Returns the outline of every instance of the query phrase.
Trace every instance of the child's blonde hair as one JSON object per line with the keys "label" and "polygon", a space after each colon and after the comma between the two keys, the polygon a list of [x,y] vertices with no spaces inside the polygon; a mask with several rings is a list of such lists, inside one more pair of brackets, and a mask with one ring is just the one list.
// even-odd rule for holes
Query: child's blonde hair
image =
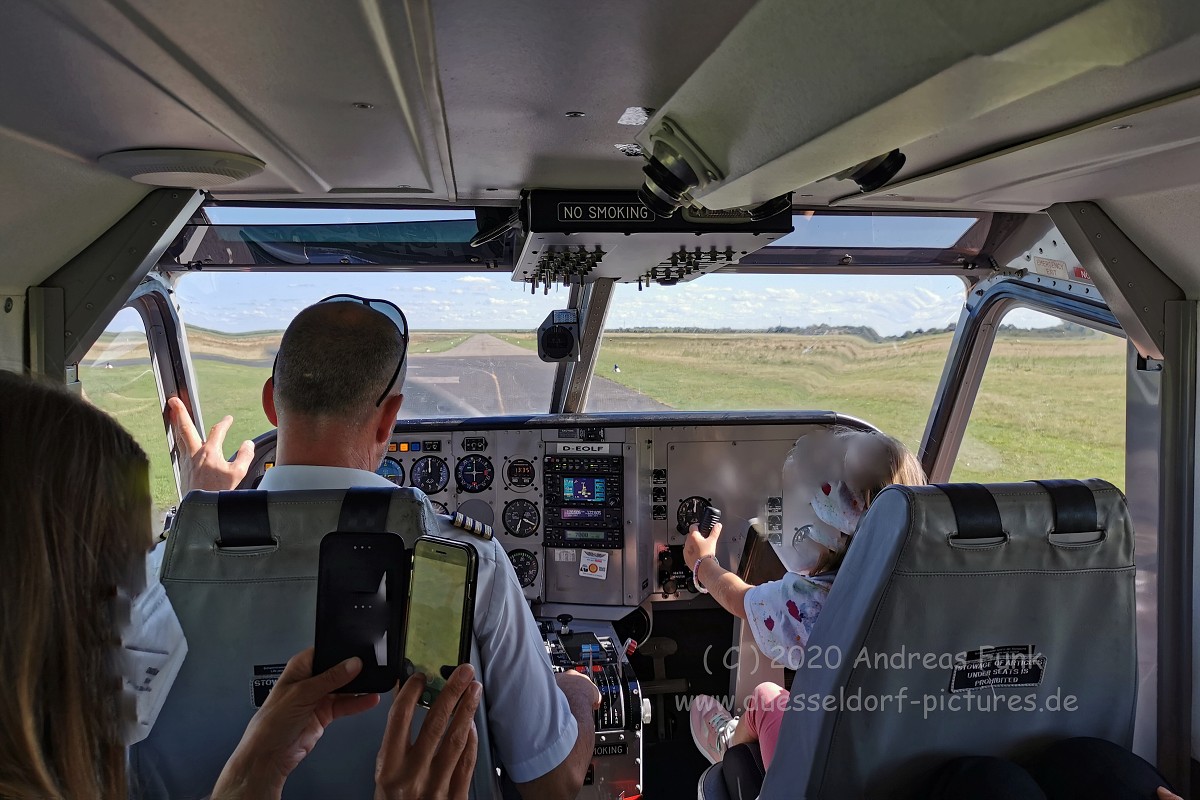
{"label": "child's blonde hair", "polygon": [[881,469],[877,473],[873,473],[871,479],[864,488],[866,505],[869,507],[875,496],[886,487],[893,484],[914,486],[927,484],[927,479],[922,466],[917,458],[902,442],[891,436],[875,430],[858,430],[841,425],[831,427],[831,431],[835,436],[842,437],[857,435],[868,435],[881,446],[887,457],[886,464],[880,465]]}
{"label": "child's blonde hair", "polygon": [[[837,424],[829,429],[836,437],[845,437],[864,435],[872,437],[886,455],[886,461],[871,472],[862,488],[865,505],[868,509],[882,489],[892,485],[924,485],[928,482],[923,468],[914,454],[901,442],[892,436],[873,430],[859,430]],[[839,567],[849,548],[839,551],[829,551],[829,556],[814,570],[814,574],[835,570]]]}

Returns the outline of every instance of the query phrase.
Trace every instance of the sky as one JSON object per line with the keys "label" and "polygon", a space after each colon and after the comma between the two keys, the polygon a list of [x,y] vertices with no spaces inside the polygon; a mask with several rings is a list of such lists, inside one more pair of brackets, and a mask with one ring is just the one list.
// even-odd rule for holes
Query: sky
{"label": "sky", "polygon": [[[608,328],[641,327],[762,328],[820,324],[869,326],[885,337],[920,328],[943,327],[957,320],[963,301],[963,283],[955,277],[929,276],[722,275],[718,273],[672,287],[655,286],[639,293],[635,285],[618,285],[609,313]],[[403,308],[413,330],[458,329],[536,329],[551,310],[567,306],[567,289],[531,294],[528,288],[499,271],[488,273],[242,273],[196,272],[181,277],[176,295],[185,323],[230,332],[283,329],[300,309],[333,293],[389,298]],[[797,230],[778,243],[823,246],[945,246],[955,241],[974,220],[965,218],[829,217],[796,218]],[[473,218],[473,212],[369,210],[211,208],[209,213],[215,223],[279,224],[375,222]],[[1020,309],[1007,316],[1004,322],[1032,328],[1056,324],[1058,320]]]}

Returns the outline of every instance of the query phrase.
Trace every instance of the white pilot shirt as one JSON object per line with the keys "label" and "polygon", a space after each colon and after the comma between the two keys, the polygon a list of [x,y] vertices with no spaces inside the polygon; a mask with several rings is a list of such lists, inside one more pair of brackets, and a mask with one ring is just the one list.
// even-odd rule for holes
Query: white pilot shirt
{"label": "white pilot shirt", "polygon": [[[482,681],[491,741],[512,781],[522,784],[547,774],[565,760],[578,738],[578,727],[564,695],[557,687],[543,642],[509,559],[499,541],[484,541],[451,525],[446,517],[439,515],[442,536],[473,545],[479,558],[474,613],[474,633],[482,665]],[[279,465],[267,471],[257,489],[275,491],[348,488],[366,486],[395,487],[392,483],[372,472],[348,468],[294,465]]]}

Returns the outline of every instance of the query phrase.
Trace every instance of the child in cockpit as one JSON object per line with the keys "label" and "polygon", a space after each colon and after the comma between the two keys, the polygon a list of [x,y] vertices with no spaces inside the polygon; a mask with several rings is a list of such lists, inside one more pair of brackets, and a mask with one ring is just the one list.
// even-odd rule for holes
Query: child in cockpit
{"label": "child in cockpit", "polygon": [[[710,592],[722,607],[747,622],[762,653],[792,670],[802,667],[804,649],[862,514],[882,488],[892,484],[917,485],[926,483],[924,472],[914,455],[901,443],[888,435],[836,426],[800,437],[783,466],[784,540],[778,554],[789,571],[784,578],[753,587],[720,566],[715,554],[721,528],[718,522],[707,539],[693,527],[684,546],[685,561],[694,571],[696,585]],[[789,693],[775,683],[762,683],[756,688],[741,719],[732,717],[714,696],[695,696],[690,711],[691,731],[698,748],[713,763],[720,760],[729,746],[758,740],[765,767],[772,761]]]}

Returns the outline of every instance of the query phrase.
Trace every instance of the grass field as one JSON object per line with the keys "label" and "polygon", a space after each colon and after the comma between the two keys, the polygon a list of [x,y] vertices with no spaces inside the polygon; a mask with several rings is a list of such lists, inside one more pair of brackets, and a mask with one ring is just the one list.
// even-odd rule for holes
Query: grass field
{"label": "grass field", "polygon": [[[950,343],[950,334],[919,336],[893,342],[871,343],[857,337],[831,335],[816,337],[779,334],[609,334],[605,336],[596,373],[681,410],[764,409],[828,409],[865,419],[915,448],[921,437]],[[1101,477],[1124,486],[1125,342],[1109,336],[1039,337],[1001,334],[994,347],[953,476],[956,481],[1021,480],[1038,477]],[[87,396],[110,412],[136,436],[152,455],[152,480],[156,503],[173,504],[174,485],[167,460],[155,382],[148,366],[80,367]],[[229,455],[241,441],[269,429],[258,398],[270,367],[223,363],[198,357],[195,364],[205,424],[211,426],[225,413],[236,419],[225,446]],[[274,353],[278,333],[229,338],[205,332],[191,339],[193,354],[266,360]],[[468,333],[414,334],[413,352],[444,352],[468,338]],[[498,333],[498,337],[533,351],[537,345],[529,334]],[[125,349],[120,358],[137,358],[138,351]]]}
{"label": "grass field", "polygon": [[[913,337],[907,340],[874,344],[855,337],[730,334],[608,334],[602,346],[597,373],[680,409],[827,409],[863,418],[914,448],[918,447],[950,344],[950,334]],[[1124,485],[1125,341],[1109,336],[1038,338],[1001,334],[994,346],[953,475],[955,480],[972,481],[1022,480],[1042,476],[1097,476]],[[612,373],[612,364],[620,364],[621,373]]]}

